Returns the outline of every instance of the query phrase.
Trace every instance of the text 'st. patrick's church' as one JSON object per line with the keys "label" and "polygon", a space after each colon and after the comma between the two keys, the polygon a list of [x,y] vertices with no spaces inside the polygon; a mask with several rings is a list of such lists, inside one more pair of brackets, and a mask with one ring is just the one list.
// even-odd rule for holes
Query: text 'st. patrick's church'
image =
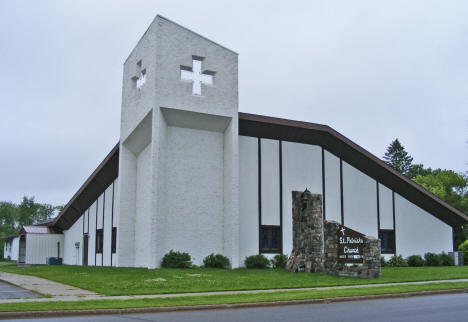
{"label": "text 'st. patrick's church'", "polygon": [[[65,264],[159,268],[163,256],[171,250],[189,252],[195,264],[201,264],[204,257],[212,253],[220,253],[230,258],[233,267],[243,266],[244,257],[256,254],[291,254],[293,244],[292,211],[292,192],[308,189],[311,193],[322,195],[322,216],[369,236],[381,238],[381,253],[409,255],[453,250],[452,228],[468,222],[468,217],[393,170],[376,157],[328,126],[243,113],[239,113],[238,94],[238,54],[163,17],[157,16],[124,63],[120,141],[69,202],[57,218],[41,230],[26,227],[16,239],[18,261],[31,264],[44,264],[46,257],[57,256],[57,242],[62,245],[59,252]],[[36,241],[46,235],[52,246]]]}

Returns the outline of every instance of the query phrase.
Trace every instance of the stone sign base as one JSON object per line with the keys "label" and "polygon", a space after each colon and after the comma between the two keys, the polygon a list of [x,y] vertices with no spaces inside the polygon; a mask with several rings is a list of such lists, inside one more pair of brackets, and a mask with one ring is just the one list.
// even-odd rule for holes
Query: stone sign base
{"label": "stone sign base", "polygon": [[336,222],[332,221],[325,221],[325,225],[324,233],[325,237],[324,246],[325,268],[327,273],[334,275],[367,278],[379,278],[381,273],[381,264],[380,259],[381,249],[380,240],[376,238],[368,236],[363,237],[364,241],[362,258],[362,263],[354,263],[350,264],[338,261],[338,242],[339,230],[343,226]]}
{"label": "stone sign base", "polygon": [[[380,240],[376,238],[367,236],[354,232],[363,237],[358,240],[343,239],[347,228],[334,221],[323,221],[322,208],[322,196],[318,194],[312,194],[307,190],[303,192],[293,191],[293,250],[286,265],[286,270],[293,272],[324,272],[335,275],[368,278],[379,278],[381,273],[380,260]],[[338,249],[340,244],[347,244],[353,253],[345,258],[340,258]]]}

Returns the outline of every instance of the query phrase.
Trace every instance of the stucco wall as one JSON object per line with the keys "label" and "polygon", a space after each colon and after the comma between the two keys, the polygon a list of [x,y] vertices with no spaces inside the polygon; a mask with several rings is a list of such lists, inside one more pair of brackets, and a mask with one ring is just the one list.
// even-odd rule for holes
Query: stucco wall
{"label": "stucco wall", "polygon": [[452,228],[448,225],[436,218],[399,195],[395,193],[395,226],[396,252],[406,257],[415,254],[423,255],[427,252],[432,252],[439,253],[443,251],[447,252],[452,251]]}
{"label": "stucco wall", "polygon": [[344,219],[344,225],[361,233],[367,236],[372,236],[378,238],[377,209],[377,190],[376,181],[347,163],[343,161],[343,197]]}
{"label": "stucco wall", "polygon": [[25,264],[46,264],[46,257],[57,257],[57,243],[60,243],[60,257],[64,258],[63,257],[64,247],[64,234],[26,234],[26,255]]}
{"label": "stucco wall", "polygon": [[383,185],[379,183],[379,207],[380,225],[380,229],[394,229],[393,220],[393,207],[392,194],[392,190]]}
{"label": "stucco wall", "polygon": [[261,139],[261,225],[280,225],[280,181],[279,177],[280,173],[279,160],[279,140]]}
{"label": "stucco wall", "polygon": [[327,151],[324,152],[325,174],[325,216],[326,220],[332,220],[341,223],[341,203],[340,180],[340,159]]}
{"label": "stucco wall", "polygon": [[[83,216],[81,216],[69,229],[63,232],[64,238],[64,252],[63,263],[69,265],[82,265],[83,241]],[[80,242],[80,248],[76,249],[75,243]]]}
{"label": "stucco wall", "polygon": [[164,232],[164,237],[160,246],[162,254],[167,253],[170,249],[189,252],[195,264],[201,264],[204,257],[212,253],[223,253],[223,133],[175,127],[170,126],[168,130],[168,134],[167,169],[167,180],[166,184],[167,194],[167,211],[162,215],[161,225]]}
{"label": "stucco wall", "polygon": [[258,254],[259,249],[258,228],[258,164],[258,138],[241,136],[239,138],[239,217],[240,223],[239,258],[240,264],[243,265],[246,256]]}
{"label": "stucco wall", "polygon": [[135,266],[142,267],[148,267],[150,263],[150,251],[149,242],[151,235],[151,219],[152,215],[151,202],[151,176],[147,175],[151,172],[151,145],[149,145],[138,155],[137,162],[137,169],[136,173],[137,177],[136,184],[136,205],[135,228]]}

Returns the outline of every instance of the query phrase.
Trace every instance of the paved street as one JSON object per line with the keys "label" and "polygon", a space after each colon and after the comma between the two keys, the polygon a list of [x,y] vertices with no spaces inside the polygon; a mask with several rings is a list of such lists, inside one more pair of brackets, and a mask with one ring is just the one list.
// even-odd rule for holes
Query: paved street
{"label": "paved street", "polygon": [[[453,321],[465,321],[468,314],[468,294],[456,294],[452,295],[445,295],[390,299],[323,304],[283,306],[259,308],[223,310],[176,312],[169,313],[139,314],[102,316],[72,317],[51,319],[47,317],[46,321],[66,321],[70,322],[87,321],[96,321],[100,322],[111,321],[133,322],[138,321],[154,321],[163,322],[167,321],[210,322],[266,321],[272,322],[281,321],[352,321],[360,322],[373,321],[410,321],[414,322],[421,321],[429,322],[434,321],[442,321],[446,322]],[[14,321],[36,321],[31,319]]]}
{"label": "paved street", "polygon": [[24,298],[36,298],[40,296],[37,294],[19,287],[0,281],[0,299]]}

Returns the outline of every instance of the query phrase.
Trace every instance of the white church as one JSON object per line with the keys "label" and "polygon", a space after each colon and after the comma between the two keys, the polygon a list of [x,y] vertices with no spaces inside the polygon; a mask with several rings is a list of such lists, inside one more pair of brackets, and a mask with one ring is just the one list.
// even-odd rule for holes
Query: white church
{"label": "white church", "polygon": [[61,256],[64,264],[77,265],[136,267],[158,268],[163,256],[170,250],[189,252],[195,264],[201,264],[204,257],[212,253],[220,253],[230,258],[233,267],[242,266],[246,256],[257,254],[289,254],[292,249],[292,191],[308,190],[323,196],[323,215],[326,220],[334,220],[366,235],[381,238],[383,254],[422,255],[427,252],[453,251],[453,228],[468,222],[467,216],[392,169],[378,158],[326,125],[295,121],[238,112],[238,54],[161,16],[157,16],[124,63],[120,140],[56,218],[46,225],[24,227],[19,236],[10,239],[5,246],[12,258],[26,264],[45,264],[46,257]]}

